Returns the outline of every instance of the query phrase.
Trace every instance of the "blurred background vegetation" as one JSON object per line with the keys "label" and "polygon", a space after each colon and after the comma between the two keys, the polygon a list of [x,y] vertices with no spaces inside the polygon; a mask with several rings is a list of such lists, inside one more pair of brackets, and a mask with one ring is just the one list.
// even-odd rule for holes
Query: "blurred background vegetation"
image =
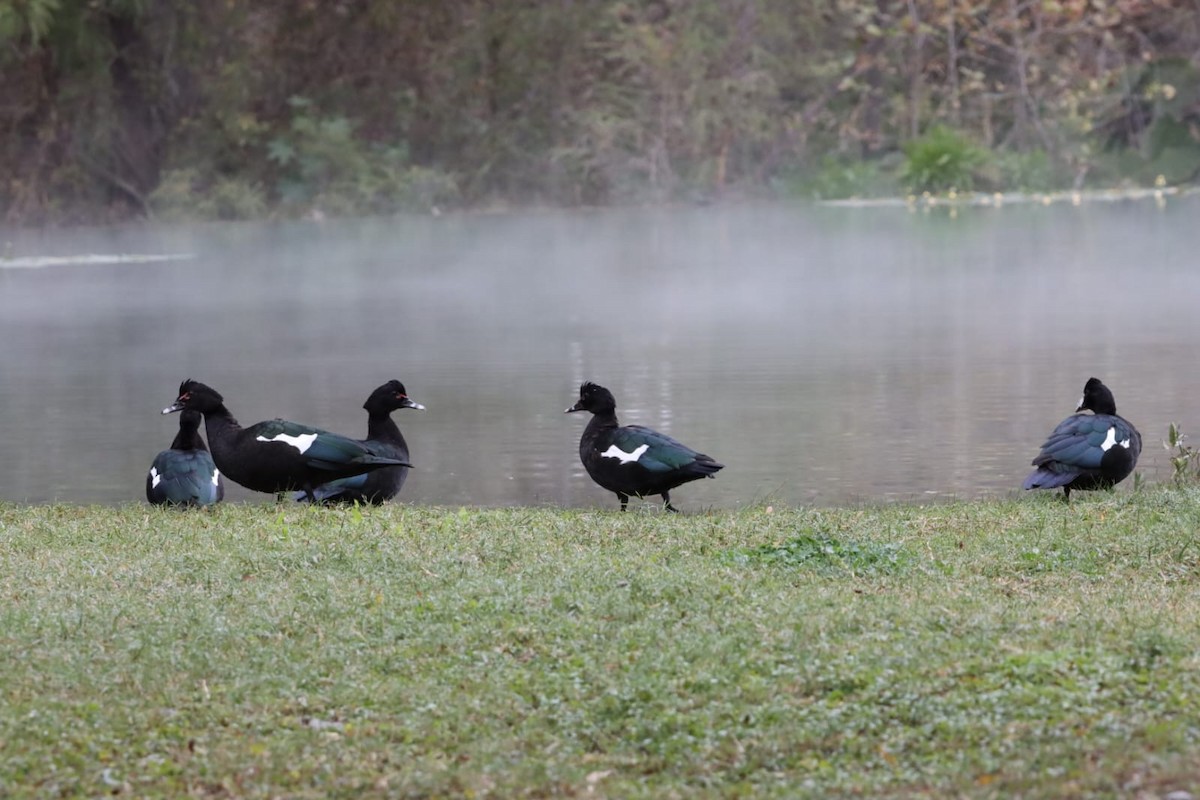
{"label": "blurred background vegetation", "polygon": [[872,196],[930,190],[1033,190],[1192,181],[1200,167],[1200,0],[310,0],[0,0],[0,218],[11,224],[110,221],[132,217],[233,219],[314,214],[338,215],[534,203],[563,205],[703,200],[723,195]]}

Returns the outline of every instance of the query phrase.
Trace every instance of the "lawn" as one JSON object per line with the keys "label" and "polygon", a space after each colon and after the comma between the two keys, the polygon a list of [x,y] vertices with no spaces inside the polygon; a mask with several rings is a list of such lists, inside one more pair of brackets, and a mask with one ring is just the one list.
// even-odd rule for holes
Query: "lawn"
{"label": "lawn", "polygon": [[1046,494],[1005,500],[832,509],[749,509],[705,514],[524,509],[485,510],[393,506],[366,510],[230,504],[206,511],[0,504],[0,795],[7,797],[696,797],[946,797],[1159,797],[1200,784],[1200,489],[1153,488],[1081,495],[1068,506]]}

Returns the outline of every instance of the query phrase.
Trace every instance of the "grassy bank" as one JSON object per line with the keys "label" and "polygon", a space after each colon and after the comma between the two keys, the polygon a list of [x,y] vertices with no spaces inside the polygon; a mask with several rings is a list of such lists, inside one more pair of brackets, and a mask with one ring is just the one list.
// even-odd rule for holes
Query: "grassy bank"
{"label": "grassy bank", "polygon": [[1046,495],[1007,501],[834,510],[750,510],[702,515],[543,510],[469,510],[393,507],[368,512],[230,505],[205,513],[173,513],[145,507],[0,507],[0,794],[7,796],[267,797],[474,796],[997,796],[1160,795],[1194,785],[1200,766],[1200,490],[1151,489],[1134,494],[1087,494],[1067,508]]}

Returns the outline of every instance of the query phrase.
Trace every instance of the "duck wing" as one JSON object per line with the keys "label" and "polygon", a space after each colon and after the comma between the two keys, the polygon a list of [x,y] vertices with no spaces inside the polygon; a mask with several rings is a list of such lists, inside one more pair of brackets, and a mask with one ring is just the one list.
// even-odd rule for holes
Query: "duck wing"
{"label": "duck wing", "polygon": [[709,456],[696,451],[667,435],[639,425],[632,425],[616,429],[611,437],[609,449],[601,456],[617,458],[623,463],[635,462],[650,472],[663,473],[680,470],[706,475],[714,473],[724,467]]}
{"label": "duck wing", "polygon": [[[409,466],[396,466],[326,482],[313,489],[314,499],[320,503],[350,502],[369,503],[380,503],[393,497],[400,491]],[[406,446],[389,442],[369,439],[359,442],[376,455],[391,458],[407,465],[409,457]],[[308,496],[303,492],[295,492],[294,500],[305,501]]]}
{"label": "duck wing", "polygon": [[310,469],[340,472],[346,467],[356,465],[399,466],[409,466],[407,461],[388,456],[387,448],[376,443],[357,440],[309,426],[284,420],[273,420],[257,424],[248,430],[257,442],[276,442],[290,446],[303,456],[306,464]]}
{"label": "duck wing", "polygon": [[1023,489],[1042,488],[1049,489],[1069,484],[1080,476],[1101,476],[1104,471],[1104,458],[1112,447],[1128,447],[1134,464],[1141,451],[1141,439],[1136,429],[1121,417],[1104,414],[1077,414],[1063,420],[1049,436],[1032,463],[1037,469],[1025,478]]}
{"label": "duck wing", "polygon": [[146,497],[153,504],[192,505],[207,505],[221,501],[224,496],[224,483],[210,455],[205,451],[188,451],[168,450],[159,453],[152,464],[146,480]]}
{"label": "duck wing", "polygon": [[1079,470],[1099,470],[1105,453],[1113,446],[1124,443],[1140,451],[1140,435],[1122,418],[1109,415],[1078,414],[1063,420],[1045,441],[1038,455],[1031,463],[1035,466],[1042,467],[1055,464]]}

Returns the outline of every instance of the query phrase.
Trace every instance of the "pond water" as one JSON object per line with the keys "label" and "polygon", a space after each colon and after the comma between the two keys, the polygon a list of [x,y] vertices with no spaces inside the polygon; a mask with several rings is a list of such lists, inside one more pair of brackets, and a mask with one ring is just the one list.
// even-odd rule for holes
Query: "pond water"
{"label": "pond water", "polygon": [[[142,500],[145,469],[176,432],[177,417],[159,415],[186,376],[214,385],[243,424],[278,416],[364,437],[363,400],[377,384],[398,377],[428,410],[396,412],[416,466],[401,497],[420,504],[618,506],[583,473],[576,450],[586,415],[563,415],[585,378],[612,388],[622,422],[655,426],[728,465],[714,480],[688,484],[672,496],[684,511],[765,502],[819,505],[1015,493],[1045,435],[1074,408],[1086,379],[1094,374],[1113,388],[1120,412],[1139,427],[1146,443],[1139,471],[1150,480],[1168,479],[1171,469],[1161,442],[1170,421],[1200,433],[1200,380],[1194,352],[1200,335],[1200,202],[1180,199],[1160,207],[1151,202],[965,209],[958,213],[775,205],[474,215],[335,222],[5,232],[0,267],[0,500],[116,503]],[[233,486],[228,499],[272,502]]]}

